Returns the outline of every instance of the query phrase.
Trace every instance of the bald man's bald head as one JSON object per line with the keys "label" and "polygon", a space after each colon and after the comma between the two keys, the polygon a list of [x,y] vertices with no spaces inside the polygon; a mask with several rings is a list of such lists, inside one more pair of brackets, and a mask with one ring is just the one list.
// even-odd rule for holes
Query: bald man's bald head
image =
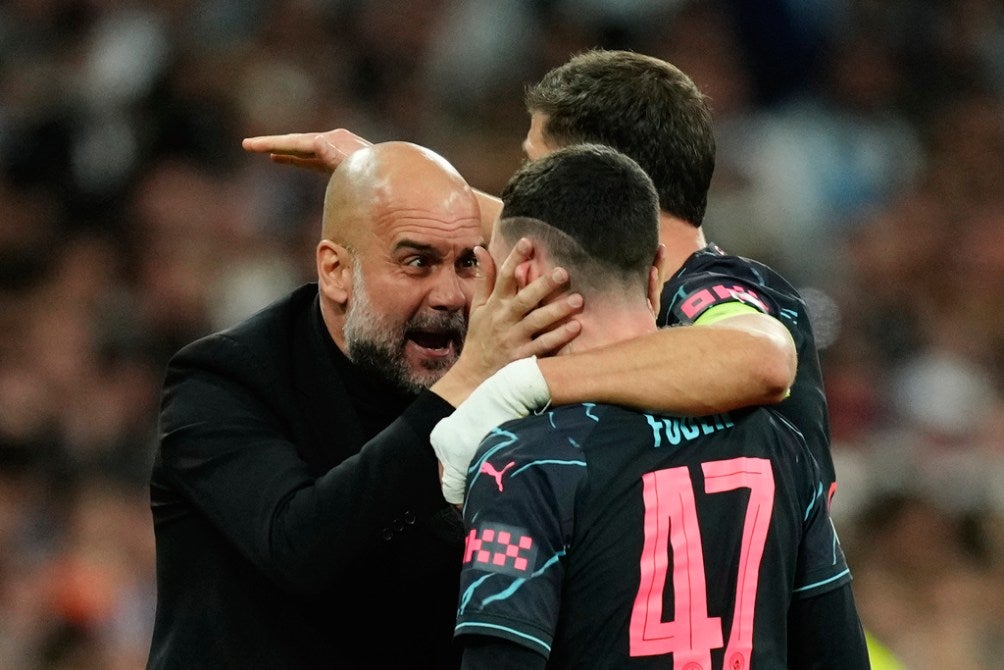
{"label": "bald man's bald head", "polygon": [[391,141],[373,145],[350,154],[333,173],[326,188],[322,225],[322,237],[351,248],[357,248],[372,229],[390,211],[414,210],[448,218],[470,215],[471,206],[478,207],[473,191],[453,166],[433,151],[409,142]]}
{"label": "bald man's bald head", "polygon": [[458,357],[466,330],[466,320],[474,290],[477,262],[474,247],[485,244],[481,213],[475,192],[445,159],[425,148],[407,142],[386,142],[358,150],[346,158],[331,176],[325,196],[322,233],[316,252],[321,313],[333,341],[355,362],[413,392],[433,384]]}

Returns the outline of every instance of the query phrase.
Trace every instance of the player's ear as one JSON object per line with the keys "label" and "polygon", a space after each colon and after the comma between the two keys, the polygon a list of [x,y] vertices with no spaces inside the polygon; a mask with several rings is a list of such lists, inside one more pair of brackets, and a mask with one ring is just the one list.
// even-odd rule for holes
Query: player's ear
{"label": "player's ear", "polygon": [[653,266],[658,270],[659,276],[659,281],[658,281],[660,288],[665,281],[670,271],[666,266],[667,264],[667,252],[665,244],[659,242],[653,262]]}
{"label": "player's ear", "polygon": [[517,266],[516,270],[515,277],[520,289],[523,288],[545,274],[549,274],[555,269],[556,265],[553,261],[547,248],[534,243],[532,250],[528,253],[526,258]]}
{"label": "player's ear", "polygon": [[661,292],[663,283],[661,277],[661,273],[658,267],[654,266],[650,268],[648,284],[648,299],[649,307],[653,315],[657,316],[659,312],[661,303]]}
{"label": "player's ear", "polygon": [[536,270],[536,265],[532,259],[521,262],[517,266],[514,275],[519,290],[524,288],[540,275]]}
{"label": "player's ear", "polygon": [[322,239],[316,249],[316,260],[319,288],[322,293],[337,304],[343,305],[347,303],[352,291],[353,281],[353,260],[352,253],[345,247],[330,240]]}
{"label": "player's ear", "polygon": [[648,283],[648,298],[649,306],[654,315],[658,315],[661,304],[661,295],[664,282],[663,268],[666,250],[664,244],[659,244],[653,261],[653,265],[650,269]]}
{"label": "player's ear", "polygon": [[520,263],[517,267],[515,273],[515,278],[520,289],[523,288],[545,274],[549,274],[554,268],[547,259],[547,253],[536,252],[532,257]]}

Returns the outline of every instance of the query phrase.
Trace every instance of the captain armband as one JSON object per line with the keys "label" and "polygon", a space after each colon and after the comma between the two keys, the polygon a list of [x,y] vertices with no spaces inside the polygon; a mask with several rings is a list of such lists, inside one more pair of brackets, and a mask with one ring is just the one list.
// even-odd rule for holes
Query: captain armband
{"label": "captain armband", "polygon": [[750,305],[739,302],[728,302],[714,305],[709,308],[697,317],[692,325],[710,325],[733,316],[747,314],[765,314],[762,311]]}

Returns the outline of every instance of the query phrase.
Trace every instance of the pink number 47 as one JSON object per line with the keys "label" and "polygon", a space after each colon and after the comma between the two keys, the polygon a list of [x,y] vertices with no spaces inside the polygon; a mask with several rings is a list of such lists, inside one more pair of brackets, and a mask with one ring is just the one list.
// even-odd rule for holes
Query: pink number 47
{"label": "pink number 47", "polygon": [[[686,466],[649,472],[643,476],[643,495],[645,508],[644,545],[640,561],[641,583],[634,603],[630,625],[630,656],[674,655],[674,670],[710,670],[710,650],[722,647],[721,617],[708,617],[704,556],[692,483]],[[744,522],[732,626],[724,657],[724,667],[730,670],[748,668],[752,649],[754,612],[759,570],[772,512],[774,496],[774,478],[769,459],[737,458],[703,463],[706,493],[718,493],[744,488],[751,489]],[[673,558],[672,585],[675,605],[672,621],[663,621],[663,605],[670,545]]]}

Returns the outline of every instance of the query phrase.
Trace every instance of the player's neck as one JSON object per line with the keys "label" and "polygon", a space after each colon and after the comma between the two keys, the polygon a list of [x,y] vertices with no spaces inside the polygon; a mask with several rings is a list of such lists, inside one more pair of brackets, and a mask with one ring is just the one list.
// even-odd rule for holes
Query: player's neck
{"label": "player's neck", "polygon": [[645,307],[628,307],[620,309],[587,309],[576,317],[582,327],[579,335],[567,345],[558,351],[557,355],[581,352],[637,337],[657,330],[654,313]]}
{"label": "player's neck", "polygon": [[707,245],[702,228],[693,226],[689,223],[664,212],[660,212],[660,241],[665,247],[665,253],[661,269],[663,277],[667,279],[678,271],[689,256]]}

